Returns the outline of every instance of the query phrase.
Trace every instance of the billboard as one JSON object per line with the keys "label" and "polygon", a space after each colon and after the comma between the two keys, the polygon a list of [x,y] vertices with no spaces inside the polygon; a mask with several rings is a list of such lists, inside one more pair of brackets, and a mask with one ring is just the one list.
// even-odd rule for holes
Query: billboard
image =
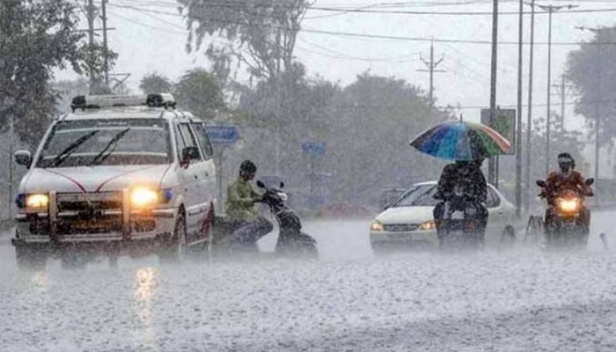
{"label": "billboard", "polygon": [[497,109],[495,112],[494,120],[492,124],[490,124],[490,109],[481,109],[481,123],[489,126],[498,132],[509,141],[512,147],[511,152],[506,155],[514,155],[516,147],[515,145],[516,141],[515,135],[516,127],[516,109]]}

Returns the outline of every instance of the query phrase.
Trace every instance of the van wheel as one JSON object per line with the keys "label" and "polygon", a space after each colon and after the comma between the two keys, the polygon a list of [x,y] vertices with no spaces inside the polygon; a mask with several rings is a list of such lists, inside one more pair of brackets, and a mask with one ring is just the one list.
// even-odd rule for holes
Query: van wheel
{"label": "van wheel", "polygon": [[184,213],[180,211],[177,216],[177,217],[172,238],[164,245],[159,254],[159,258],[163,261],[168,262],[177,262],[181,261],[184,257],[187,245],[186,242],[186,232],[187,234],[185,217]]}
{"label": "van wheel", "polygon": [[35,248],[30,248],[26,246],[15,246],[16,254],[16,262],[19,270],[30,271],[35,271],[44,270],[46,266],[48,254],[42,251]]}

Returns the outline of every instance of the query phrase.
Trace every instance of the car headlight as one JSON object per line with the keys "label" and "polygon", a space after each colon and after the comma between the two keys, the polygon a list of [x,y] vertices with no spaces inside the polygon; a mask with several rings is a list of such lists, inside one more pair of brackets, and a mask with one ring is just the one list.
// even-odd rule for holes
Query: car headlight
{"label": "car headlight", "polygon": [[376,220],[371,225],[370,230],[376,232],[380,232],[384,230],[384,226],[383,225],[380,221]]}
{"label": "car headlight", "polygon": [[29,208],[47,208],[49,204],[49,196],[46,194],[30,194],[26,196],[26,207]]}
{"label": "car headlight", "polygon": [[147,188],[137,188],[132,191],[130,196],[131,204],[136,207],[141,208],[153,206],[159,203],[160,199],[160,193]]}
{"label": "car headlight", "polygon": [[435,222],[434,220],[430,220],[425,222],[420,225],[420,230],[428,231],[433,230],[436,228]]}

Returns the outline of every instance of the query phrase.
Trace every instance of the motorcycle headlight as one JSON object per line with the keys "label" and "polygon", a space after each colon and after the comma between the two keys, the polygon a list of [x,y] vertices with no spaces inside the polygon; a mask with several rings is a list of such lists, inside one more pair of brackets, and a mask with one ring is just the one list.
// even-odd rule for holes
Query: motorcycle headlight
{"label": "motorcycle headlight", "polygon": [[26,196],[26,207],[29,208],[47,208],[49,204],[49,196],[46,194],[30,194]]}
{"label": "motorcycle headlight", "polygon": [[371,225],[370,229],[374,232],[381,232],[384,230],[384,226],[383,225],[380,221],[376,220]]}
{"label": "motorcycle headlight", "polygon": [[558,204],[559,207],[562,211],[567,212],[574,212],[578,211],[580,207],[580,203],[579,199],[573,198],[575,199],[559,199]]}
{"label": "motorcycle headlight", "polygon": [[132,191],[130,196],[131,204],[136,207],[140,208],[144,208],[153,206],[159,203],[160,199],[160,192],[154,191],[150,189],[146,188],[137,188]]}

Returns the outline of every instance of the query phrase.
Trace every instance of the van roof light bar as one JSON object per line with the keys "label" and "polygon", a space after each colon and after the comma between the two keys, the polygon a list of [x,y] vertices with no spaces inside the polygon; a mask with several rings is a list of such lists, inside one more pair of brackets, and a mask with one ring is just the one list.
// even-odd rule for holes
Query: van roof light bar
{"label": "van roof light bar", "polygon": [[143,106],[154,107],[175,108],[176,102],[172,94],[166,93],[157,93],[159,94],[137,95],[111,95],[77,96],[73,98],[71,106],[73,112],[78,109],[84,110],[91,109],[96,109],[116,107]]}

